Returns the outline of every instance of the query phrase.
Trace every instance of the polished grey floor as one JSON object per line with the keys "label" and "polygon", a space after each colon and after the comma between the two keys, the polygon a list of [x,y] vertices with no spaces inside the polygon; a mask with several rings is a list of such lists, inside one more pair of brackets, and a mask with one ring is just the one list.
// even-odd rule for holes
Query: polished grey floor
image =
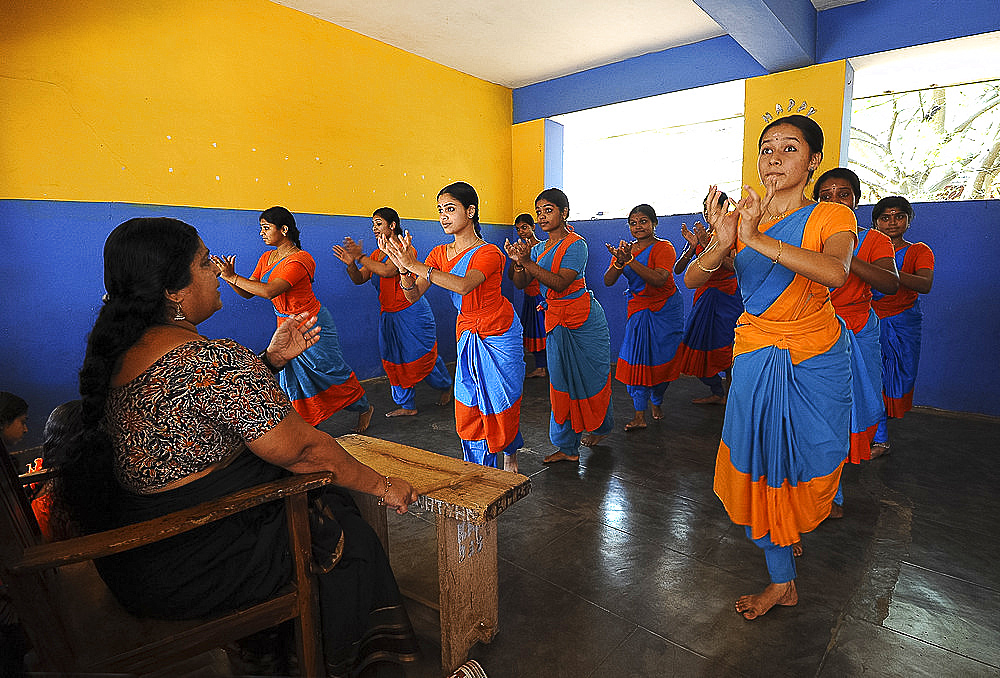
{"label": "polished grey floor", "polygon": [[[548,440],[548,388],[545,379],[527,380],[522,407],[522,429],[526,446],[519,456],[521,472],[531,477],[532,493],[499,517],[500,630],[491,644],[475,646],[471,654],[492,678],[522,677],[703,676],[1000,676],[1000,543],[995,536],[1000,517],[1000,420],[918,410],[891,424],[892,454],[845,470],[845,517],[827,521],[803,539],[805,554],[797,560],[799,605],[773,609],[758,621],[745,621],[732,607],[738,595],[758,591],[768,583],[762,555],[729,520],[712,490],[713,468],[724,408],[692,405],[691,399],[708,393],[700,381],[684,377],[669,387],[664,404],[665,417],[642,431],[625,433],[621,428],[634,412],[622,385],[614,384],[616,431],[597,447],[583,450],[579,463],[541,464],[552,448]],[[460,458],[452,407],[435,407],[436,392],[422,385],[417,388],[418,417],[389,419],[381,415],[393,407],[384,379],[365,383],[377,411],[369,434]],[[391,559],[400,585],[436,600],[434,522],[414,511],[391,521]],[[435,636],[417,623],[426,656],[407,673],[414,678],[442,675]],[[321,426],[336,435],[354,425],[353,416],[340,412]]]}

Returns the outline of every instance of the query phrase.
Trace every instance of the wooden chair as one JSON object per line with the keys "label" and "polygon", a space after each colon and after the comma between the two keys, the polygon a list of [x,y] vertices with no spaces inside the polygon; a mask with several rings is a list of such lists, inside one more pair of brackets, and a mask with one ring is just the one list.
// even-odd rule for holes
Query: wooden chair
{"label": "wooden chair", "polygon": [[[36,522],[11,459],[0,444],[0,574],[44,670],[61,674],[118,673],[141,676],[174,676],[176,663],[290,619],[294,621],[300,672],[304,676],[324,676],[315,578],[311,572],[311,551],[306,492],[330,483],[330,474],[320,473],[294,476],[249,489],[152,520],[109,531],[52,543],[42,543]],[[92,560],[165,539],[263,503],[284,500],[295,567],[291,584],[268,601],[217,618],[183,622],[141,619],[131,616],[119,606],[96,572]]]}

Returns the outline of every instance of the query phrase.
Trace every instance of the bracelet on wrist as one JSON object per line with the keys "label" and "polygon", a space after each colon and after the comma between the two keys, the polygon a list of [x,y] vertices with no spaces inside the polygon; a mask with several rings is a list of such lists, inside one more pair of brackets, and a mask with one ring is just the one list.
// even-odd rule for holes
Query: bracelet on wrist
{"label": "bracelet on wrist", "polygon": [[267,357],[266,349],[257,355],[261,361],[268,369],[272,374],[276,374],[280,372],[284,368],[278,368],[273,365]]}
{"label": "bracelet on wrist", "polygon": [[778,240],[778,248],[777,253],[775,257],[772,261],[773,264],[778,264],[782,251],[783,241]]}
{"label": "bracelet on wrist", "polygon": [[402,290],[407,291],[413,290],[416,286],[416,280],[414,280],[412,284],[408,287],[403,284],[403,277],[402,274],[399,278],[399,286]]}
{"label": "bracelet on wrist", "polygon": [[428,283],[432,283],[432,278],[431,280],[432,273],[435,269],[434,267],[430,266],[429,265],[426,274],[426,279]]}
{"label": "bracelet on wrist", "polygon": [[518,272],[523,272],[526,268],[522,265],[518,264],[513,264],[513,269]]}
{"label": "bracelet on wrist", "polygon": [[386,484],[385,490],[377,502],[378,506],[385,506],[385,500],[392,485],[388,476],[383,476]]}

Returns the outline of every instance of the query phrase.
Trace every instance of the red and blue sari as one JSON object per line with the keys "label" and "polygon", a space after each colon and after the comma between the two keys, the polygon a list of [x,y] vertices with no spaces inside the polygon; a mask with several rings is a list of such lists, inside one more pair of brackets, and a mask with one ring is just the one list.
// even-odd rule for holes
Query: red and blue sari
{"label": "red and blue sari", "polygon": [[[871,304],[873,289],[855,273],[850,273],[847,282],[840,288],[831,289],[831,300],[838,315],[844,322],[849,331],[848,338],[851,343],[852,399],[850,461],[855,464],[871,459],[871,445],[880,419],[884,410],[882,399],[882,359],[879,341],[879,319],[872,309]],[[858,228],[859,241],[853,256],[869,263],[894,255],[891,239],[874,229]]]}
{"label": "red and blue sari", "polygon": [[[851,404],[851,379],[849,343],[843,323],[836,315],[826,287],[796,274],[738,241],[735,265],[745,309],[736,327],[732,380],[715,471],[714,489],[734,522],[746,526],[747,536],[764,550],[772,583],[783,583],[796,578],[791,546],[828,516],[848,453]],[[834,202],[807,206],[762,229],[767,235],[808,250],[821,251],[827,238],[842,231],[857,233],[853,211]]]}
{"label": "red and blue sari", "polygon": [[545,349],[546,341],[545,319],[543,305],[545,297],[541,294],[539,282],[533,279],[524,290],[524,294],[520,316],[523,332],[524,349],[534,354],[535,362],[535,368],[547,368],[547,361]]}
{"label": "red and blue sari", "polygon": [[[377,291],[380,305],[378,340],[382,364],[391,386],[393,400],[402,409],[416,410],[415,403],[414,386],[425,378],[430,386],[438,390],[450,390],[452,381],[442,358],[438,355],[435,320],[428,301],[423,297],[412,303],[406,299],[404,291],[399,287],[397,276],[383,278],[372,271],[371,282]],[[371,259],[377,262],[383,261],[387,256],[378,249],[371,254]]]}
{"label": "red and blue sari", "polygon": [[539,266],[554,272],[564,268],[576,271],[578,276],[563,292],[557,292],[541,284],[546,301],[545,315],[551,408],[550,439],[566,456],[578,456],[582,432],[588,431],[600,435],[610,432],[613,426],[611,394],[611,356],[609,331],[603,309],[586,286],[584,273],[588,257],[586,241],[577,233],[571,232],[555,244],[545,240],[532,247],[531,256]]}
{"label": "red and blue sari", "polygon": [[[636,411],[644,411],[650,402],[657,406],[662,404],[664,393],[669,383],[680,375],[675,358],[683,330],[683,304],[671,274],[667,284],[660,287],[649,286],[632,268],[627,266],[621,271],[627,282],[625,294],[627,301],[625,332],[616,367],[616,379],[625,384]],[[657,240],[634,256],[635,260],[649,268],[671,271],[676,259],[675,249],[668,241]]]}
{"label": "red and blue sari", "polygon": [[429,253],[426,262],[429,266],[463,277],[471,270],[478,270],[486,276],[485,281],[464,296],[454,292],[450,293],[453,304],[459,312],[456,322],[457,350],[455,389],[456,430],[461,440],[465,460],[483,465],[498,467],[498,454],[513,454],[524,444],[519,428],[519,420],[525,368],[521,325],[510,302],[500,293],[505,256],[495,245],[483,243],[470,248],[449,260],[445,245],[439,245]]}
{"label": "red and blue sari", "polygon": [[[871,306],[880,319],[880,342],[882,357],[882,379],[885,410],[875,437],[875,442],[886,442],[885,417],[901,417],[912,408],[912,400],[919,362],[922,326],[922,313],[917,292],[901,285],[895,295],[881,295],[876,292]],[[926,244],[919,242],[903,246],[894,253],[898,271],[914,275],[920,269],[934,269],[934,254]]]}
{"label": "red and blue sari", "polygon": [[278,374],[279,384],[290,400],[295,410],[311,425],[315,426],[340,410],[363,412],[370,408],[364,390],[353,371],[344,360],[332,314],[316,298],[312,290],[316,264],[308,252],[298,251],[282,259],[269,268],[266,264],[269,253],[264,253],[259,260],[252,277],[266,283],[273,277],[282,279],[292,285],[291,289],[271,300],[279,325],[292,315],[303,312],[316,315],[321,330],[318,342],[289,362]]}
{"label": "red and blue sari", "polygon": [[[678,349],[676,358],[677,368],[681,373],[697,377],[712,388],[713,394],[720,397],[724,394],[720,373],[731,369],[733,358],[733,347],[735,327],[738,318],[744,309],[738,290],[736,273],[721,266],[695,291],[692,308],[685,325],[684,334]],[[699,244],[695,250],[699,255],[703,248]]]}

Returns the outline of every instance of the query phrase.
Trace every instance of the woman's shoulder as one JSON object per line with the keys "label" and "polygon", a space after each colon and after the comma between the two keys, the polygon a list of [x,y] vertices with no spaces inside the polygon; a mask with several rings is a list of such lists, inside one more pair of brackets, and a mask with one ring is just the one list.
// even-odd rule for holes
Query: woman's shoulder
{"label": "woman's shoulder", "polygon": [[[117,384],[115,388],[123,388],[146,379],[177,378],[187,374],[202,372],[206,370],[218,371],[248,364],[254,359],[254,354],[248,349],[232,339],[214,339],[198,338],[172,346],[150,361],[148,356],[134,356],[135,360],[149,363],[134,375],[127,373],[127,380]],[[126,354],[124,370],[130,357]]]}

